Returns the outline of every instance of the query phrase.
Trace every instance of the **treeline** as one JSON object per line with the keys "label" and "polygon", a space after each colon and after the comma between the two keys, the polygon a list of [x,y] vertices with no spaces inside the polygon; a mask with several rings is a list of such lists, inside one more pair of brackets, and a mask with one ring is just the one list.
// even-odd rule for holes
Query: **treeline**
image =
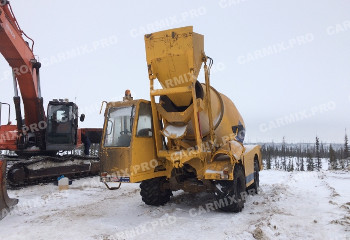
{"label": "treeline", "polygon": [[[278,169],[288,171],[319,171],[323,168],[331,170],[348,169],[350,166],[350,154],[347,135],[344,136],[344,145],[334,144],[325,144],[321,142],[317,136],[314,144],[287,144],[284,137],[282,143],[266,143],[262,145],[262,156],[265,169]],[[323,166],[323,164],[327,164],[327,166]]]}

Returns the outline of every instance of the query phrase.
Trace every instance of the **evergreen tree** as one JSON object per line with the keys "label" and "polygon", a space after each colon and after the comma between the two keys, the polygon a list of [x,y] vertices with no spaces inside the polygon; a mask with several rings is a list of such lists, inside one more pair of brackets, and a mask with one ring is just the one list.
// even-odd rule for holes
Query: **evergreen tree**
{"label": "evergreen tree", "polygon": [[311,152],[308,148],[307,151],[307,170],[310,171],[314,171],[314,164]]}
{"label": "evergreen tree", "polygon": [[320,154],[320,146],[319,139],[316,135],[316,145],[315,143],[316,147],[315,151],[316,157],[316,170],[319,171],[322,169],[322,164]]}
{"label": "evergreen tree", "polygon": [[282,146],[282,169],[286,171],[287,171],[287,167],[286,156],[286,146],[285,137],[283,137]]}
{"label": "evergreen tree", "polygon": [[271,169],[271,150],[272,152],[271,147],[268,147],[268,154],[266,163],[266,167],[267,169]]}
{"label": "evergreen tree", "polygon": [[291,160],[289,159],[287,166],[287,170],[288,172],[291,171]]}
{"label": "evergreen tree", "polygon": [[325,151],[323,143],[321,141],[320,148],[320,154],[321,158],[326,158],[327,156],[325,153]]}
{"label": "evergreen tree", "polygon": [[305,171],[304,166],[304,158],[302,155],[300,165],[300,171]]}
{"label": "evergreen tree", "polygon": [[330,145],[329,152],[329,169],[331,170],[335,170],[336,168],[337,163],[336,160],[335,152],[332,146],[333,145]]}
{"label": "evergreen tree", "polygon": [[340,154],[339,154],[340,156],[338,160],[337,168],[340,169],[345,169],[345,159],[344,161],[345,149],[344,151],[343,146],[340,150]]}
{"label": "evergreen tree", "polygon": [[294,171],[294,162],[292,156],[289,161],[289,171]]}
{"label": "evergreen tree", "polygon": [[300,156],[298,151],[297,153],[296,166],[296,170],[299,171],[300,171],[301,165]]}
{"label": "evergreen tree", "polygon": [[345,164],[347,168],[349,165],[349,153],[348,138],[346,133],[346,129],[345,131],[344,146],[344,166]]}
{"label": "evergreen tree", "polygon": [[279,158],[277,157],[275,157],[274,161],[275,159],[274,163],[275,162],[274,166],[275,164],[275,169],[279,169],[280,168],[279,163]]}
{"label": "evergreen tree", "polygon": [[347,135],[345,132],[344,145],[344,154],[343,152],[344,156],[344,159],[347,159],[349,156],[349,152],[348,139]]}
{"label": "evergreen tree", "polygon": [[[290,172],[292,168],[296,171],[305,171],[322,170],[322,159],[326,159],[329,163],[329,169],[345,169],[349,167],[350,157],[350,153],[347,136],[344,139],[344,143],[340,145],[336,144],[331,145],[322,143],[317,136],[315,144],[306,143],[296,144],[287,144],[284,137],[281,144],[269,143],[265,144],[262,148],[262,154],[264,162],[264,167],[268,169],[282,169]],[[344,158],[348,155],[348,159]],[[290,158],[292,158],[292,162],[290,162]]]}

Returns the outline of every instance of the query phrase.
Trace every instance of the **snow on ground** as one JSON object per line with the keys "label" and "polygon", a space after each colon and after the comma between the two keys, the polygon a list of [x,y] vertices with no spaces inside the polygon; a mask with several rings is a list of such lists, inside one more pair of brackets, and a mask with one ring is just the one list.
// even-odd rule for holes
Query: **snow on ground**
{"label": "snow on ground", "polygon": [[350,172],[287,172],[271,170],[261,172],[261,192],[257,195],[248,197],[243,211],[237,214],[214,211],[208,211],[205,204],[214,201],[212,194],[188,194],[180,191],[175,193],[170,203],[160,207],[154,207],[148,206],[143,203],[139,194],[139,184],[122,184],[122,189],[115,191],[109,191],[99,182],[98,177],[76,180],[68,191],[58,191],[56,186],[52,185],[34,186],[18,190],[9,191],[10,196],[20,198],[18,206],[5,218],[0,223],[0,239],[10,240],[15,239],[99,239],[103,240],[116,239],[269,239],[350,239]]}

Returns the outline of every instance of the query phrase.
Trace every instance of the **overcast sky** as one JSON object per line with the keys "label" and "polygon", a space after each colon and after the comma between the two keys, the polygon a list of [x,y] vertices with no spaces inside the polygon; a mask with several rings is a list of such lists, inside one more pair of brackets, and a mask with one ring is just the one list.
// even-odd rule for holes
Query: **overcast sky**
{"label": "overcast sky", "polygon": [[[102,101],[121,100],[125,90],[129,88],[135,98],[149,99],[149,84],[143,38],[144,34],[167,29],[193,25],[195,32],[205,35],[205,53],[214,59],[211,82],[216,89],[232,99],[240,111],[246,123],[248,141],[271,141],[280,142],[284,135],[289,142],[313,142],[317,134],[323,142],[343,142],[345,128],[350,132],[350,0],[284,0],[256,0],[166,1],[162,0],[136,1],[90,1],[12,0],[12,6],[21,28],[36,41],[34,51],[43,65],[41,71],[42,92],[46,105],[52,98],[67,98],[78,103],[81,113],[86,113],[86,120],[80,127],[102,127],[104,117],[98,113]],[[0,101],[13,103],[13,87],[7,62],[1,57],[0,62]],[[203,81],[203,73],[198,80]]]}

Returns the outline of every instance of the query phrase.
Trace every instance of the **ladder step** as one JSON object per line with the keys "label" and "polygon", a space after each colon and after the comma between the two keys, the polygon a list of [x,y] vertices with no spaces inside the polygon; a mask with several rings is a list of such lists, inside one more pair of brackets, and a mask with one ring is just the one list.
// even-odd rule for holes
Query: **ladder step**
{"label": "ladder step", "polygon": [[171,88],[163,89],[151,90],[151,96],[155,96],[168,95],[182,93],[191,93],[191,86],[186,86],[188,87],[181,87]]}

